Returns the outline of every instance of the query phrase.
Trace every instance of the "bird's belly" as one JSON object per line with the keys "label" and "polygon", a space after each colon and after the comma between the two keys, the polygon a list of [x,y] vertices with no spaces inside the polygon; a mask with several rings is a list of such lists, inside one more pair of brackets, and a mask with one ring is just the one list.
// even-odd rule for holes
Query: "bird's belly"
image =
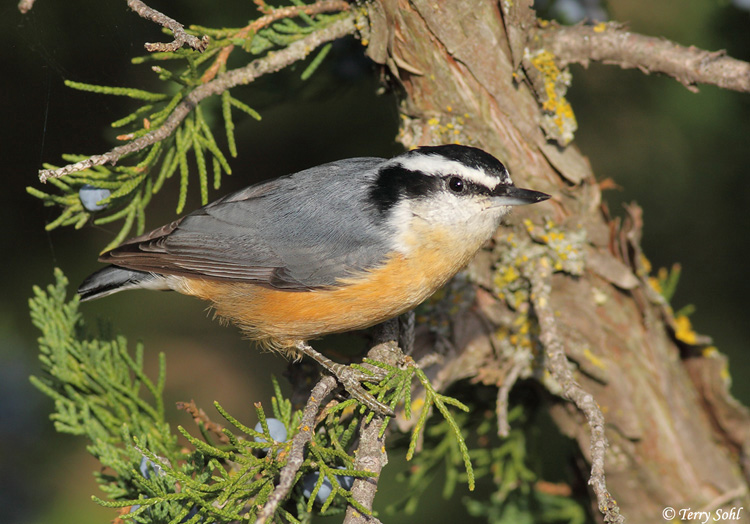
{"label": "bird's belly", "polygon": [[391,256],[385,264],[355,277],[342,280],[341,284],[334,287],[304,291],[281,290],[253,284],[185,278],[177,290],[212,302],[217,315],[236,324],[252,339],[257,340],[272,348],[285,348],[300,340],[306,340],[328,334],[344,332],[369,327],[394,317],[415,307],[444,285],[468,260],[468,256],[446,257],[444,253],[425,252],[408,260],[400,255]]}

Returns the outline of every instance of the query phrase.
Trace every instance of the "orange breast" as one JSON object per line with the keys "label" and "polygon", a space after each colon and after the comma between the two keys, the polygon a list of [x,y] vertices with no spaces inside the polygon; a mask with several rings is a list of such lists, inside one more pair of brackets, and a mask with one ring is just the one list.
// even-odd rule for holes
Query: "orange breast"
{"label": "orange breast", "polygon": [[309,291],[286,291],[245,283],[236,283],[185,278],[179,291],[211,301],[219,316],[236,324],[252,339],[274,348],[285,348],[300,340],[306,340],[327,334],[365,328],[394,317],[418,305],[441,287],[466,264],[474,251],[448,252],[424,247],[413,252],[408,259],[399,254],[389,257],[384,265],[353,278],[343,280],[339,286]]}

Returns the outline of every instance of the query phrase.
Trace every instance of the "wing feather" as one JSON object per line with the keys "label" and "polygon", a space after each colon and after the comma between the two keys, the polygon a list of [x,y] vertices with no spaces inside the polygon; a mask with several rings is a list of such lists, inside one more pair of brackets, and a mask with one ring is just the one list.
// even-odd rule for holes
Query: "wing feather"
{"label": "wing feather", "polygon": [[374,225],[375,215],[368,215],[367,181],[376,175],[378,165],[384,161],[378,158],[360,158],[335,162],[250,187],[224,197],[176,221],[126,242],[101,256],[101,261],[135,270],[219,280],[250,282],[279,288],[300,290],[335,285],[340,279],[380,265],[390,249],[389,236]]}

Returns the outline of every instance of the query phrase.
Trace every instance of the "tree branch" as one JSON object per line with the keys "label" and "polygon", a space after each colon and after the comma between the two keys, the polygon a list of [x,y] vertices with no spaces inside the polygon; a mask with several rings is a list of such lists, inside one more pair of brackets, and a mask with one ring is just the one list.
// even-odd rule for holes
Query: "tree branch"
{"label": "tree branch", "polygon": [[[380,433],[383,423],[383,416],[375,415],[369,423],[362,419],[360,430],[360,439],[356,453],[354,468],[358,470],[365,470],[376,474],[375,477],[355,479],[352,489],[352,497],[368,510],[372,510],[372,505],[377,491],[377,487],[381,471],[388,461],[385,446],[385,433],[382,437]],[[378,326],[375,335],[375,346],[370,349],[367,356],[370,359],[396,365],[403,360],[404,356],[396,342],[399,336],[399,319],[393,319]],[[357,509],[350,505],[347,509],[344,524],[379,524],[380,522],[375,516],[361,514]]]}
{"label": "tree branch", "polygon": [[[286,7],[274,9],[263,16],[255,20],[234,34],[234,38],[242,39],[279,20],[285,18],[292,18],[302,14],[313,15],[326,12],[335,11],[345,11],[350,9],[350,5],[344,0],[322,0],[313,4]],[[222,49],[213,63],[202,76],[202,81],[207,82],[214,78],[235,48],[234,44],[230,44]]]}
{"label": "tree branch", "polygon": [[84,160],[54,170],[46,169],[39,171],[39,178],[42,183],[52,177],[57,178],[96,166],[108,163],[114,164],[125,155],[140,151],[149,146],[170,136],[201,100],[216,95],[238,85],[249,84],[261,76],[276,72],[306,57],[315,49],[323,44],[355,32],[354,16],[350,16],[293,43],[283,49],[276,51],[256,60],[245,66],[222,74],[213,80],[196,88],[178,105],[162,125],[153,131],[124,145],[116,147],[104,154],[92,156]]}
{"label": "tree branch", "polygon": [[204,51],[209,43],[209,37],[205,35],[200,39],[193,35],[186,33],[182,24],[158,11],[149,7],[145,3],[140,0],[128,0],[127,5],[141,17],[152,21],[170,30],[174,36],[173,42],[167,43],[145,43],[144,46],[149,52],[173,52],[186,44],[200,52]]}
{"label": "tree branch", "polygon": [[540,327],[540,340],[546,350],[548,370],[562,388],[563,396],[574,403],[585,416],[590,428],[590,436],[591,474],[589,482],[597,498],[598,507],[604,516],[607,523],[621,524],[625,521],[616,502],[608,491],[605,478],[604,459],[608,443],[605,433],[605,420],[601,410],[593,396],[582,388],[574,379],[562,344],[563,336],[558,330],[554,311],[550,306],[552,263],[547,259],[542,257],[533,269],[525,272],[525,276],[531,282],[531,299]]}
{"label": "tree branch", "polygon": [[[354,499],[367,509],[371,510],[375,495],[380,474],[387,461],[387,456],[385,450],[385,435],[380,436],[380,432],[384,418],[380,415],[376,415],[368,424],[364,419],[360,428],[360,439],[354,465],[355,469],[368,471],[378,475],[375,477],[355,479],[352,489],[352,495]],[[344,524],[376,524],[380,522],[376,517],[360,513],[356,508],[350,505],[347,509]]]}
{"label": "tree branch", "polygon": [[616,23],[604,23],[593,26],[566,26],[552,25],[538,30],[537,35],[541,38],[540,45],[552,53],[561,68],[571,63],[577,63],[587,66],[590,60],[618,65],[622,68],[637,68],[646,73],[662,73],[673,77],[694,93],[698,91],[696,84],[708,84],[743,92],[750,92],[750,64],[727,56],[724,50],[710,52],[691,46],[685,47],[662,38],[650,37],[628,31]]}
{"label": "tree branch", "polygon": [[315,430],[315,422],[323,401],[333,390],[337,384],[336,380],[333,376],[325,375],[316,385],[311,392],[300,422],[300,431],[292,438],[292,444],[287,463],[280,472],[279,482],[260,512],[255,524],[264,524],[269,518],[273,516],[280,503],[285,499],[294,485],[294,479],[304,461],[304,448],[311,440]]}
{"label": "tree branch", "polygon": [[[323,401],[338,384],[334,376],[326,375],[314,387],[305,406],[299,432],[293,439],[288,461],[280,473],[279,483],[258,515],[257,524],[264,524],[275,512],[281,502],[286,498],[293,486],[294,479],[304,460],[304,450],[311,440],[315,430],[315,426],[323,417],[318,417]],[[385,452],[385,437],[379,436],[383,421],[382,416],[376,415],[368,424],[363,418],[360,429],[360,438],[354,468],[376,473],[375,477],[356,479],[352,488],[352,496],[364,507],[371,510],[380,472],[387,462],[387,456]],[[396,319],[379,325],[375,337],[376,345],[368,351],[368,358],[385,362],[394,365],[404,357],[394,340],[398,337],[398,324]],[[357,523],[378,524],[379,520],[375,517],[364,515],[351,506],[347,510],[345,524]]]}

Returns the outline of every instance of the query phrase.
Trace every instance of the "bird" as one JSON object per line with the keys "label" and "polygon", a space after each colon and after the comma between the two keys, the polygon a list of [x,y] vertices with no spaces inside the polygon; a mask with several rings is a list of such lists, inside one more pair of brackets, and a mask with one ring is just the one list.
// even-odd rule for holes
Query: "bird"
{"label": "bird", "polygon": [[363,157],[335,161],[241,189],[146,234],[130,239],[100,256],[99,261],[110,264],[86,278],[77,290],[83,302],[131,289],[172,290],[208,301],[218,317],[239,327],[247,337],[268,348],[298,359],[307,354],[336,376],[350,394],[378,413],[393,413],[359,386],[363,377],[321,355],[308,344],[313,338],[371,327],[409,311],[431,296],[459,272],[493,235],[513,206],[537,203],[551,198],[547,193],[515,187],[505,166],[493,155],[475,147],[449,144],[420,147],[391,158]]}

